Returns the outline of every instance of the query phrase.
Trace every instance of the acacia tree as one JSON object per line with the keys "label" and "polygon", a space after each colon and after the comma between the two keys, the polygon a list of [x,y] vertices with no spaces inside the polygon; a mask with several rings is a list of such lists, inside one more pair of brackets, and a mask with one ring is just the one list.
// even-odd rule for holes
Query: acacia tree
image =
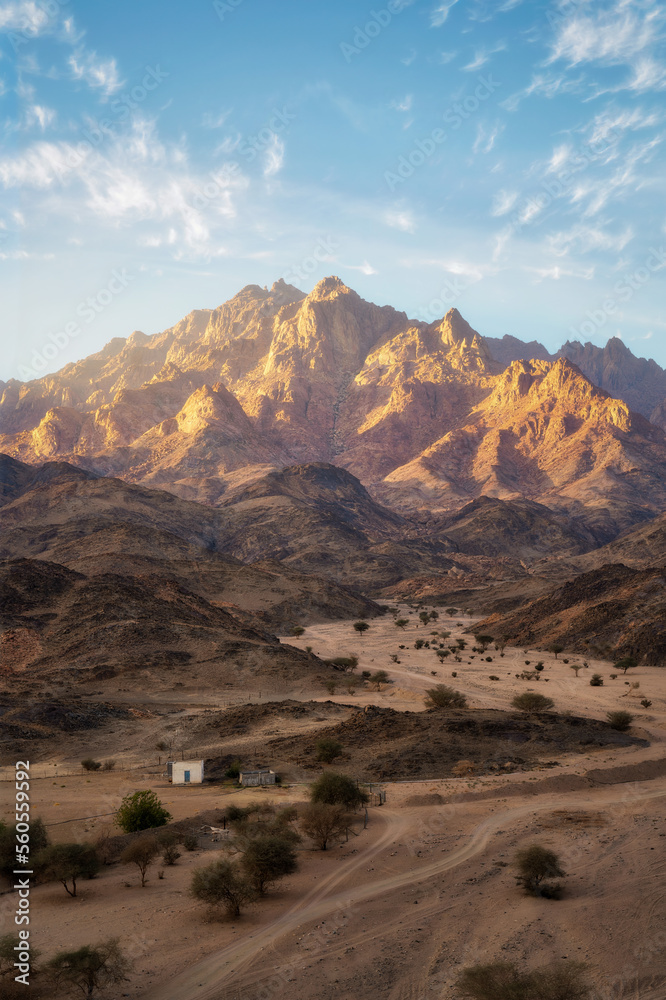
{"label": "acacia tree", "polygon": [[474,636],[476,643],[481,647],[481,652],[485,652],[489,645],[494,641],[493,636],[485,634],[479,634]]}
{"label": "acacia tree", "polygon": [[632,656],[626,656],[618,661],[613,665],[613,669],[616,670],[622,669],[625,676],[628,669],[636,667],[638,664],[637,660]]}
{"label": "acacia tree", "polygon": [[99,871],[101,863],[96,850],[94,846],[89,844],[67,843],[48,845],[35,856],[34,867],[43,878],[60,881],[70,896],[76,897],[77,893],[76,884],[78,879],[85,878],[93,878]]}
{"label": "acacia tree", "polygon": [[353,627],[357,632],[362,633],[369,629],[369,624],[364,621],[358,621],[353,624]]}
{"label": "acacia tree", "polygon": [[87,945],[75,951],[63,951],[58,953],[49,961],[47,968],[55,981],[56,989],[64,988],[79,991],[85,998],[91,998],[99,991],[118,984],[126,979],[131,963],[122,953],[117,939],[112,939],[95,946]]}
{"label": "acacia tree", "polygon": [[340,805],[336,805],[319,802],[312,802],[304,811],[301,818],[301,828],[317,845],[322,851],[326,850],[329,842],[342,836],[348,825],[348,819],[344,808]]}
{"label": "acacia tree", "polygon": [[120,856],[121,863],[128,864],[135,864],[139,870],[141,878],[141,887],[145,887],[147,870],[153,862],[160,851],[160,846],[159,842],[155,837],[149,836],[144,836],[136,840],[127,846]]}
{"label": "acacia tree", "polygon": [[224,906],[229,916],[237,918],[241,915],[241,907],[250,902],[256,898],[256,890],[250,879],[244,876],[237,865],[224,858],[194,872],[191,884],[191,894],[197,899],[214,907]]}
{"label": "acacia tree", "polygon": [[368,801],[369,796],[365,791],[359,788],[354,780],[348,776],[338,772],[326,771],[311,787],[310,793],[311,803],[319,802],[331,805],[340,805],[347,809],[353,809]]}
{"label": "acacia tree", "polygon": [[564,650],[564,646],[557,644],[553,644],[548,647],[550,651],[554,653],[556,659],[558,658],[558,654]]}
{"label": "acacia tree", "polygon": [[284,877],[293,873],[297,870],[298,866],[293,840],[276,834],[272,834],[251,840],[242,857],[240,863],[247,877],[258,892],[264,894],[269,886],[277,882]]}
{"label": "acacia tree", "polygon": [[546,880],[565,876],[556,853],[538,844],[532,844],[516,853],[514,862],[518,868],[519,873],[516,877],[516,881],[530,894],[540,897],[545,896],[551,898],[560,893],[560,885],[546,885]]}

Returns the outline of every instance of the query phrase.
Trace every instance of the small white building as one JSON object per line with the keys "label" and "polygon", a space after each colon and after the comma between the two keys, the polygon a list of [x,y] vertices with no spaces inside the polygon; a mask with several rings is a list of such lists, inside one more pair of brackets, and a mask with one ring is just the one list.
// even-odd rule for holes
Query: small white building
{"label": "small white building", "polygon": [[200,760],[178,761],[171,762],[171,778],[172,784],[198,784],[203,782],[204,774],[204,759]]}
{"label": "small white building", "polygon": [[267,768],[262,769],[241,771],[239,777],[241,786],[255,786],[276,784],[276,772]]}

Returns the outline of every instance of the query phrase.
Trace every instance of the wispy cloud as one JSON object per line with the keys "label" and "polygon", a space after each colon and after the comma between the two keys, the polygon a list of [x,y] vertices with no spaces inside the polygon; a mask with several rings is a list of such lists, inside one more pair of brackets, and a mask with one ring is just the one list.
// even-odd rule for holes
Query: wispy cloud
{"label": "wispy cloud", "polygon": [[68,61],[73,77],[85,81],[92,89],[98,89],[107,97],[123,87],[123,81],[120,79],[115,59],[100,59],[94,51],[85,51],[80,49],[71,55]]}
{"label": "wispy cloud", "polygon": [[32,37],[42,34],[52,26],[52,18],[45,7],[29,0],[4,4],[0,8],[0,30],[5,31],[24,32]]}
{"label": "wispy cloud", "polygon": [[477,133],[473,148],[474,153],[480,152],[486,154],[492,150],[498,137],[504,130],[505,126],[501,123],[497,123],[492,126],[481,124],[477,125]]}
{"label": "wispy cloud", "polygon": [[394,110],[405,113],[411,110],[413,103],[413,94],[409,94],[399,101],[395,99],[391,101],[389,106]]}
{"label": "wispy cloud", "polygon": [[494,197],[491,211],[492,217],[500,217],[509,213],[516,203],[519,197],[519,193],[515,191],[500,190]]}
{"label": "wispy cloud", "polygon": [[488,48],[483,48],[476,51],[474,57],[469,63],[462,67],[464,71],[476,71],[489,62],[493,55],[506,49],[506,44],[500,41],[496,46]]}
{"label": "wispy cloud", "polygon": [[285,143],[275,133],[265,151],[264,158],[263,176],[267,178],[275,176],[283,167],[285,155]]}
{"label": "wispy cloud", "polygon": [[431,27],[441,27],[447,20],[451,9],[459,0],[446,0],[431,11]]}
{"label": "wispy cloud", "polygon": [[415,232],[416,226],[415,220],[412,213],[406,210],[388,210],[384,216],[384,221],[389,227],[397,229],[401,231],[411,233]]}

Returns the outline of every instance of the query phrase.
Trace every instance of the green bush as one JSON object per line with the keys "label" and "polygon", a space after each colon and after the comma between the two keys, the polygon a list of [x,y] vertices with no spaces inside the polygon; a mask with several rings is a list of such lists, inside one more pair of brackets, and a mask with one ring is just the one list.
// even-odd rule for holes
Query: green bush
{"label": "green bush", "polygon": [[590,680],[590,686],[603,686],[603,678],[599,673],[594,673]]}
{"label": "green bush", "polygon": [[166,825],[171,818],[170,814],[162,805],[156,794],[150,790],[141,790],[124,797],[115,817],[116,824],[126,833],[136,832]]}
{"label": "green bush", "polygon": [[531,714],[547,711],[554,707],[554,701],[546,696],[532,692],[525,692],[515,696],[512,701],[512,706],[521,711]]}
{"label": "green bush", "polygon": [[81,761],[81,766],[87,771],[96,771],[102,768],[102,763],[91,758],[87,758]]}
{"label": "green bush", "polygon": [[298,867],[297,859],[292,840],[276,834],[272,834],[254,839],[249,843],[244,852],[240,863],[247,877],[259,894],[265,893],[268,887],[277,882],[282,878],[295,872]]}
{"label": "green bush", "polygon": [[608,723],[612,729],[621,732],[625,732],[631,727],[634,717],[631,713],[623,710],[616,710],[607,712],[607,719]]}
{"label": "green bush", "polygon": [[328,764],[332,763],[336,758],[340,756],[343,750],[342,744],[333,738],[324,737],[316,742],[316,760]]}
{"label": "green bush", "polygon": [[318,802],[330,805],[340,805],[346,808],[355,808],[368,801],[369,795],[357,786],[356,782],[350,777],[341,773],[331,771],[327,771],[311,786],[310,797],[312,803]]}
{"label": "green bush", "polygon": [[444,684],[440,684],[435,687],[426,691],[426,703],[427,707],[440,708],[463,708],[467,707],[467,699],[465,695]]}

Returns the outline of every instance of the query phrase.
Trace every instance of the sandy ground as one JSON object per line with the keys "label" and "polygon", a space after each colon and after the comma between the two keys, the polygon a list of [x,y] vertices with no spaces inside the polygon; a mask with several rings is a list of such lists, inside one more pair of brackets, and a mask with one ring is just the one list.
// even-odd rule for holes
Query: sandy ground
{"label": "sandy ground", "polygon": [[[414,640],[444,628],[461,637],[469,619],[450,619],[440,610],[439,622],[423,627],[413,611],[404,632],[388,617],[374,621],[361,638],[347,621],[310,627],[293,645],[310,645],[322,657],[358,653],[360,670],[386,669],[395,682],[380,692],[336,693],[333,700],[419,710],[425,688],[442,681],[467,694],[472,706],[507,708],[514,693],[531,688],[552,696],[557,710],[603,718],[609,709],[626,707],[636,715],[635,732],[650,739],[650,747],[577,754],[558,768],[559,792],[543,784],[544,773],[388,784],[386,806],[371,809],[368,829],[326,853],[302,849],[300,871],[236,921],[207,922],[203,908],[187,895],[193,869],[217,856],[217,849],[186,853],[158,879],[156,864],[143,890],[135,870],[115,864],[79,887],[80,896],[71,900],[59,885],[40,885],[32,891],[33,942],[43,953],[117,936],[134,961],[132,977],[115,995],[142,1000],[311,1000],[449,998],[458,970],[469,964],[504,959],[537,964],[566,956],[589,962],[602,1000],[663,1000],[666,996],[666,905],[662,888],[666,858],[666,778],[610,784],[574,791],[574,773],[665,758],[666,671],[640,666],[626,675],[653,704],[647,711],[621,675],[612,682],[610,664],[590,660],[577,679],[559,654],[506,649],[504,658],[491,648],[492,663],[464,656],[461,663],[440,664],[432,650],[414,650]],[[91,838],[106,825],[122,794],[152,786],[177,820],[237,800],[303,801],[304,787],[230,792],[217,786],[174,788],[152,770],[34,779],[31,800],[55,839]],[[537,841],[560,852],[567,875],[565,898],[557,902],[529,898],[516,889],[510,863],[516,848]],[[515,679],[525,660],[544,660],[545,670],[539,683]],[[2,896],[0,934],[11,928],[10,896]],[[589,687],[592,672],[604,675],[604,687]],[[450,801],[465,791],[469,801]]]}

